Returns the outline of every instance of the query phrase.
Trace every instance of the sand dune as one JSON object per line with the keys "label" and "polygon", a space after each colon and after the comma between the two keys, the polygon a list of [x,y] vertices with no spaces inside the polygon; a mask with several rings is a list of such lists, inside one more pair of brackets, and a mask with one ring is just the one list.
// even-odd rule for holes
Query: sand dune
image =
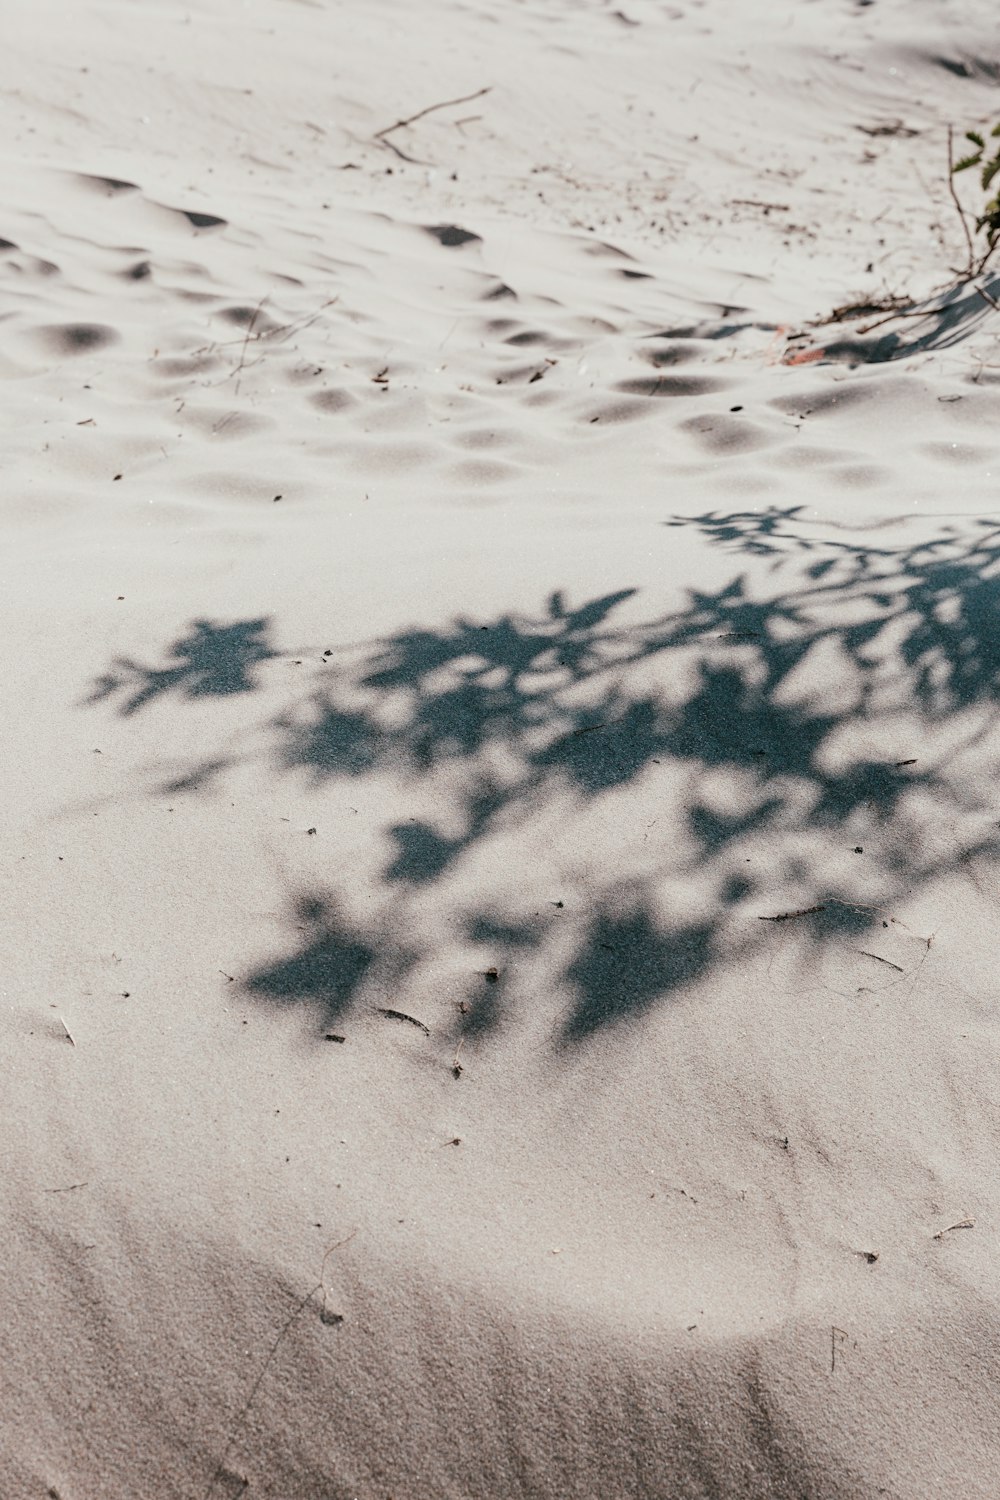
{"label": "sand dune", "polygon": [[7,119],[0,243],[0,374],[6,399],[2,927],[5,1066],[0,1491],[6,1497],[505,1500],[509,1497],[993,1497],[998,1466],[996,873],[998,848],[998,277],[962,278],[963,240],[947,187],[947,130],[995,119],[1000,68],[993,12],[980,0],[838,0],[790,8],[691,0],[429,0],[417,7],[274,0],[135,5],[13,5],[3,63]]}

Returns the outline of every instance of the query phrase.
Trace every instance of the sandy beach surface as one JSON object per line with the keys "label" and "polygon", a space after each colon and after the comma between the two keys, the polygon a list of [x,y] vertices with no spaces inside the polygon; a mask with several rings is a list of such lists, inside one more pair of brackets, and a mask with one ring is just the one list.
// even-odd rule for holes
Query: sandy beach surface
{"label": "sandy beach surface", "polygon": [[1000,1044],[996,959],[1000,857],[1000,271],[973,284],[949,182],[947,134],[1000,119],[1000,30],[987,0],[472,0],[9,0],[4,12],[0,347],[4,418],[0,851],[1,1142],[0,1493],[2,1500],[932,1500],[1000,1494]]}

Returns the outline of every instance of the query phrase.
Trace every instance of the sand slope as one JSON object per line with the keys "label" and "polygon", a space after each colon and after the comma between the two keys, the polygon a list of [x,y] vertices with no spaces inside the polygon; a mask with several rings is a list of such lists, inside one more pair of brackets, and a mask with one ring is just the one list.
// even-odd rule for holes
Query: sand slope
{"label": "sand slope", "polygon": [[[994,1496],[998,1463],[996,871],[999,404],[996,314],[948,271],[964,253],[944,178],[945,128],[996,116],[1000,71],[993,14],[983,1],[731,7],[719,0],[341,5],[293,0],[131,6],[88,0],[75,7],[14,5],[6,54],[0,360],[6,406],[0,836],[4,1088],[0,1472],[4,1497],[524,1498]],[[874,314],[829,315],[894,293],[925,299],[926,314],[870,329]]]}

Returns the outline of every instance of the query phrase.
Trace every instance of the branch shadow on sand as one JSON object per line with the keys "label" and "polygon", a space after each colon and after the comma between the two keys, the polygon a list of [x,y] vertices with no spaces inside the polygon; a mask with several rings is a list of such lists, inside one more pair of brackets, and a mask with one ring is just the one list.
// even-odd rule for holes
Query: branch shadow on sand
{"label": "branch shadow on sand", "polygon": [[871,310],[840,338],[829,339],[818,349],[808,350],[789,360],[796,363],[820,359],[853,365],[891,363],[911,356],[954,347],[964,342],[995,312],[1000,290],[1000,278],[993,277],[980,285],[963,277],[921,304],[871,318]]}
{"label": "branch shadow on sand", "polygon": [[[735,569],[719,588],[687,591],[680,608],[650,620],[639,616],[636,591],[625,588],[574,606],[556,590],[534,617],[512,613],[410,628],[364,647],[312,655],[276,710],[272,621],[195,622],[155,665],[119,659],[89,698],[131,717],[160,697],[263,696],[271,707],[233,753],[212,753],[156,790],[209,795],[225,773],[252,758],[277,779],[295,777],[318,787],[357,782],[419,796],[425,813],[407,818],[377,791],[384,862],[370,874],[374,915],[360,916],[348,897],[352,872],[332,872],[329,887],[297,896],[286,949],[244,979],[249,993],[280,1006],[311,1004],[324,1025],[343,1020],[363,999],[395,993],[436,958],[441,929],[427,919],[436,902],[449,911],[455,939],[492,953],[497,971],[545,976],[563,1002],[550,1027],[554,1045],[567,1052],[608,1028],[625,1026],[686,993],[719,966],[748,962],[775,940],[774,920],[790,922],[811,962],[835,945],[881,963],[872,942],[889,928],[891,905],[963,865],[997,858],[996,820],[984,789],[1000,763],[994,720],[1000,677],[1000,529],[985,522],[904,546],[811,537],[799,509],[774,509],[677,519],[667,525],[696,529],[709,549],[733,556]],[[524,997],[490,972],[456,1008],[455,1036],[480,1041],[514,1024]],[[522,902],[493,896],[480,874],[484,858],[528,872],[544,856],[549,869],[579,870],[581,842],[592,840],[586,871]],[[600,847],[593,842],[593,816],[603,818]]]}
{"label": "branch shadow on sand", "polygon": [[94,684],[87,702],[96,703],[115,697],[119,713],[128,717],[166,693],[176,693],[185,698],[223,697],[252,691],[259,665],[275,656],[266,642],[270,621],[262,617],[220,625],[201,619],[193,621],[185,633],[168,648],[168,663],[159,667],[145,667],[130,658],[115,658],[107,671]]}

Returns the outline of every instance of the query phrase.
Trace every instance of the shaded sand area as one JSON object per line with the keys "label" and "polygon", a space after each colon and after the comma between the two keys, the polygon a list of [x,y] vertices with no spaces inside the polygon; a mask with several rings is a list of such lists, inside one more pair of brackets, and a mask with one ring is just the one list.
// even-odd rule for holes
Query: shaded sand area
{"label": "shaded sand area", "polygon": [[[947,184],[946,131],[1000,116],[1000,39],[986,0],[822,0],[790,6],[659,0],[269,0],[13,2],[5,13],[0,359],[4,398],[0,868],[3,1106],[0,1490],[5,1500],[543,1500],[842,1500],[995,1497],[1000,1479],[1000,1128],[996,962],[1000,746],[1000,317],[953,270],[966,254]],[[921,315],[870,327],[892,295]]]}

